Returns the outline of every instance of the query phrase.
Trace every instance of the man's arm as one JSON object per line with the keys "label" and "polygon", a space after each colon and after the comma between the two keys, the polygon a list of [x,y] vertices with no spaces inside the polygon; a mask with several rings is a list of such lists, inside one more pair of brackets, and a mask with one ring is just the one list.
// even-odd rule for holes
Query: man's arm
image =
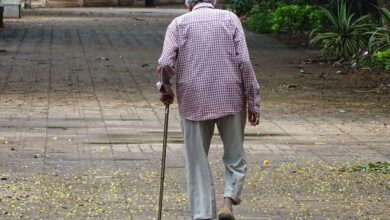
{"label": "man's arm", "polygon": [[240,67],[243,81],[244,85],[245,95],[246,100],[248,109],[248,118],[251,124],[252,125],[256,125],[259,123],[260,101],[260,88],[258,83],[256,77],[253,67],[251,63],[249,54],[246,42],[245,34],[241,22],[237,16],[233,15],[234,16],[233,21],[236,28],[234,36],[234,40],[236,51],[236,56],[238,60]]}
{"label": "man's arm", "polygon": [[177,26],[176,26],[175,19],[168,27],[166,32],[162,54],[158,62],[158,68],[157,70],[159,78],[157,85],[158,90],[164,94],[166,93],[170,93],[171,87],[171,79],[175,73],[175,65],[177,57],[178,47]]}

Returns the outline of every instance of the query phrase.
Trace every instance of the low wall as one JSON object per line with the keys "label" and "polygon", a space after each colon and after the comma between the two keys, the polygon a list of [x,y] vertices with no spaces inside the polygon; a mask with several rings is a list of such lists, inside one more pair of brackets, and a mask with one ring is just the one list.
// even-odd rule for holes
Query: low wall
{"label": "low wall", "polygon": [[[149,6],[153,6],[155,3],[155,6],[164,5],[164,6],[169,5],[184,5],[185,0],[154,0],[154,4],[152,0],[32,0],[32,5],[35,7],[81,7],[85,6],[89,7],[98,6],[109,6],[107,7],[116,6],[142,7]],[[224,6],[227,0],[218,0],[218,8],[225,8]]]}

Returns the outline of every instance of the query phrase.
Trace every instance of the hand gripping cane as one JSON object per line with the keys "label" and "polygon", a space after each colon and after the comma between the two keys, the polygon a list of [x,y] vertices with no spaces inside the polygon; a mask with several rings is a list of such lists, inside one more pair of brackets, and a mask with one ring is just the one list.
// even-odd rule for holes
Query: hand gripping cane
{"label": "hand gripping cane", "polygon": [[161,220],[162,215],[162,211],[163,195],[164,189],[165,169],[166,156],[167,140],[168,129],[169,109],[169,105],[168,103],[165,107],[165,113],[164,130],[163,145],[162,156],[161,165],[160,184],[160,188],[159,203],[158,220]]}

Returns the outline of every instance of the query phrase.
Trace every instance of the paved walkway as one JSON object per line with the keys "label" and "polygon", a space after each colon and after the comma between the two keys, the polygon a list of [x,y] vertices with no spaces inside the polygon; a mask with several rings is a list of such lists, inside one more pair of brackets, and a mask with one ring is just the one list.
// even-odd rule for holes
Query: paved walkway
{"label": "paved walkway", "polygon": [[[171,18],[147,16],[143,17],[55,16],[27,16],[20,20],[8,20],[6,29],[0,33],[0,59],[0,219],[26,218],[39,219],[67,218],[72,219],[155,219],[158,199],[158,181],[164,111],[154,87],[156,79],[155,68],[156,61],[159,56],[166,26]],[[249,173],[242,206],[236,208],[237,219],[284,219],[289,218],[342,219],[346,218],[385,219],[390,215],[389,175],[379,174],[341,174],[336,170],[345,164],[363,161],[390,161],[390,128],[380,120],[362,121],[351,121],[333,117],[327,117],[315,112],[309,116],[303,114],[289,118],[288,112],[281,114],[281,110],[271,104],[272,100],[264,99],[261,126],[254,128],[248,127],[246,131],[246,148],[249,164]],[[173,105],[170,119],[165,206],[165,219],[186,219],[188,215],[182,142],[177,105]],[[289,51],[292,50],[267,37],[248,34],[248,41],[254,61],[266,59],[268,51]],[[222,198],[222,144],[216,135],[211,149],[210,160],[216,182],[218,198]],[[276,68],[290,72],[292,66],[280,62]],[[266,80],[262,67],[255,66],[261,82]],[[289,53],[291,58],[306,51],[296,50]],[[272,160],[271,164],[263,165],[265,159]],[[272,88],[264,87],[265,94],[270,92]]]}

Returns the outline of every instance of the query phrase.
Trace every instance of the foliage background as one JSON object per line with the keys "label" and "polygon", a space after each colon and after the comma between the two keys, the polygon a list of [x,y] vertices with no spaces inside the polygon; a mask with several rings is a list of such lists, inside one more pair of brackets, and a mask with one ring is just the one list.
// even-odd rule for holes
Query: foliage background
{"label": "foliage background", "polygon": [[229,0],[232,11],[243,18],[245,27],[249,30],[259,33],[272,33],[303,34],[310,35],[311,39],[311,44],[320,46],[323,56],[328,60],[351,65],[353,67],[367,66],[371,67],[389,69],[390,58],[388,50],[390,49],[390,16],[386,7],[390,8],[390,1],[376,0],[292,0]]}

